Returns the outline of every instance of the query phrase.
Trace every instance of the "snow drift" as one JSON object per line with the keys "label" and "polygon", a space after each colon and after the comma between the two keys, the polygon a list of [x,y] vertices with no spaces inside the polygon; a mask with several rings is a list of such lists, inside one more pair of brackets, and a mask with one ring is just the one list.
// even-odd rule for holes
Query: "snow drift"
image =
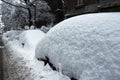
{"label": "snow drift", "polygon": [[60,69],[61,70],[63,74],[70,76],[68,77],[73,77],[77,79],[78,80],[120,80],[120,13],[99,13],[97,14],[88,14],[74,17],[61,22],[61,23],[58,24],[51,29],[37,46],[35,56],[38,58],[44,58],[44,60],[46,55],[48,57],[50,61],[55,67]]}
{"label": "snow drift", "polygon": [[11,31],[7,31],[6,33],[3,34],[4,41],[5,40],[11,41],[18,38],[18,35],[23,31],[12,30]]}

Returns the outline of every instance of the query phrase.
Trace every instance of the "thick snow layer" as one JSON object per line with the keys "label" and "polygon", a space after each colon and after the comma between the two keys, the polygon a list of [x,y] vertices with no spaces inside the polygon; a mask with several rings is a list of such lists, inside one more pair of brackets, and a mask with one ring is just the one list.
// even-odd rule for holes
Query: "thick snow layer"
{"label": "thick snow layer", "polygon": [[[38,61],[35,57],[34,49],[20,47],[22,46],[21,42],[24,42],[25,43],[25,47],[33,46],[31,47],[34,48],[35,48],[35,44],[37,44],[37,41],[41,39],[45,34],[44,34],[39,30],[40,31],[36,30],[26,30],[28,31],[23,31],[21,34],[17,35],[17,30],[16,32],[12,31],[4,33],[3,37],[3,41],[5,41],[5,47],[8,51],[10,53],[6,53],[8,57],[5,57],[8,59],[8,63],[12,64],[12,66],[13,64],[15,69],[14,69],[16,73],[12,73],[15,74],[16,74],[16,79],[17,77],[20,78],[21,80],[25,79],[23,80],[71,80],[66,76],[65,76],[60,73],[56,71],[53,71],[48,64],[45,66],[44,67],[44,62]],[[13,37],[12,35],[16,36],[19,38],[17,39],[15,38],[11,40],[7,39]],[[7,36],[7,35],[11,35],[12,36]],[[22,40],[22,41],[19,40],[23,39]],[[27,46],[26,44],[27,42]]]}
{"label": "thick snow layer", "polygon": [[75,17],[63,21],[52,28],[41,41],[37,46],[35,56],[38,58],[45,58],[45,56],[49,57],[50,61],[52,62],[55,67],[61,69],[62,73],[69,76],[69,77],[73,77],[79,80],[120,80],[120,13],[99,13],[97,14],[88,14]]}
{"label": "thick snow layer", "polygon": [[19,41],[22,45],[24,48],[28,48],[29,50],[29,48],[34,49],[35,49],[35,48],[37,44],[45,35],[45,33],[40,30],[25,30],[27,31],[23,31],[19,36]]}
{"label": "thick snow layer", "polygon": [[18,39],[18,35],[23,31],[12,30],[11,31],[7,31],[7,32],[3,34],[4,41],[6,39],[8,41],[15,40],[13,39]]}

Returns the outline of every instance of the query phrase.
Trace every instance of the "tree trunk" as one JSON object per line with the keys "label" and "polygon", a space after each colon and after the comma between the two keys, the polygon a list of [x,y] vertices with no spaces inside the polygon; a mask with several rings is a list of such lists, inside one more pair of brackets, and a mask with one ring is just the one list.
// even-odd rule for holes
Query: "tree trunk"
{"label": "tree trunk", "polygon": [[34,9],[33,20],[33,24],[35,27],[36,23],[36,7],[33,3],[32,5]]}
{"label": "tree trunk", "polygon": [[32,16],[30,8],[28,8],[28,23],[29,27],[33,24],[32,21]]}

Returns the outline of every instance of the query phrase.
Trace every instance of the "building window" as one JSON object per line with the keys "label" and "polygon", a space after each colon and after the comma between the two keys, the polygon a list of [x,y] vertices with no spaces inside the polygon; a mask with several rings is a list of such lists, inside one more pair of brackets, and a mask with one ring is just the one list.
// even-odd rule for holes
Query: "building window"
{"label": "building window", "polygon": [[77,0],[77,7],[79,5],[83,5],[83,0]]}
{"label": "building window", "polygon": [[83,7],[84,5],[83,0],[77,0],[77,3],[75,8],[78,9]]}

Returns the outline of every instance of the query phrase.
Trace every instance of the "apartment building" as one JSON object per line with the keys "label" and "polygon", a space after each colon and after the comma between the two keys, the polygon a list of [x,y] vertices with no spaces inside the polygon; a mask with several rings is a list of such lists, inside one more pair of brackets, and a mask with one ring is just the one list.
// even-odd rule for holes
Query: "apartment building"
{"label": "apartment building", "polygon": [[67,18],[73,16],[87,13],[91,13],[104,12],[119,12],[120,10],[120,0],[64,0],[65,2],[65,8],[64,6],[65,16]]}

